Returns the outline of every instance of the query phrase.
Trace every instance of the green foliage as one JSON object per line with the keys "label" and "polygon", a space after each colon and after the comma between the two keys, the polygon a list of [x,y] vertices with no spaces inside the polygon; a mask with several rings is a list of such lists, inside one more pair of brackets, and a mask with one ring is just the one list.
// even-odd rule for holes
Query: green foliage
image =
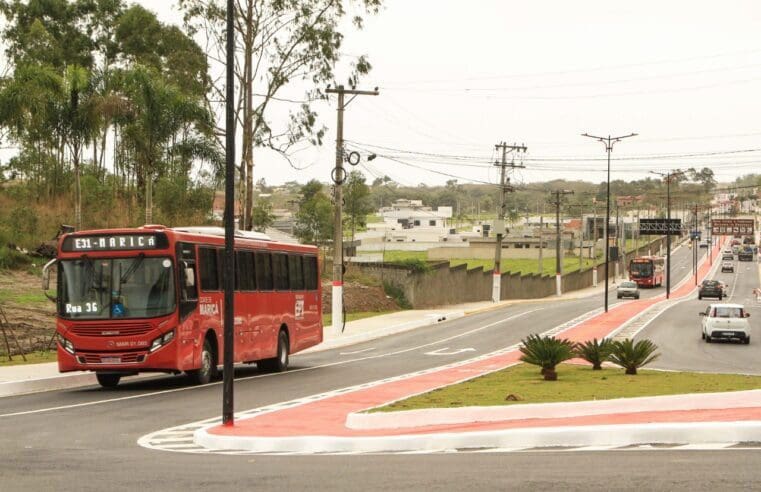
{"label": "green foliage", "polygon": [[299,208],[296,214],[296,221],[294,231],[295,235],[304,243],[321,245],[326,243],[332,238],[333,230],[333,205],[330,199],[323,191],[323,185],[316,180],[311,180],[302,187],[302,198],[299,203]]}
{"label": "green foliage", "polygon": [[576,356],[589,362],[593,365],[593,370],[602,370],[602,363],[609,359],[608,358],[612,349],[612,341],[608,339],[597,340],[595,337],[592,341],[588,341],[581,343],[577,343],[574,348],[574,352]]}
{"label": "green foliage", "polygon": [[170,226],[205,223],[205,217],[210,209],[213,196],[213,190],[203,186],[194,184],[186,179],[178,178],[171,179],[167,177],[157,180],[155,195],[157,208],[157,218],[160,223]]}
{"label": "green foliage", "polygon": [[5,244],[0,244],[0,270],[9,269],[18,269],[29,266],[31,263],[31,259],[29,256],[10,248]]}
{"label": "green foliage", "polygon": [[412,307],[405,295],[404,290],[400,287],[392,283],[384,281],[383,286],[384,292],[389,296],[394,299],[401,309],[412,309]]}
{"label": "green foliage", "polygon": [[519,350],[523,354],[520,358],[521,361],[541,367],[541,371],[546,381],[553,381],[557,380],[556,366],[566,360],[571,359],[574,355],[572,342],[566,339],[561,339],[533,334],[522,340],[522,344]]}
{"label": "green foliage", "polygon": [[255,231],[263,232],[274,223],[275,217],[272,211],[272,203],[267,199],[258,199],[252,210],[252,223]]}
{"label": "green foliage", "polygon": [[632,340],[628,338],[622,341],[614,341],[609,359],[613,363],[620,366],[625,369],[626,374],[633,375],[637,375],[637,369],[644,366],[657,359],[660,354],[655,352],[658,348],[653,342],[647,339],[641,340],[635,344]]}
{"label": "green foliage", "polygon": [[358,171],[351,171],[344,185],[344,220],[345,224],[351,231],[351,237],[354,237],[357,228],[364,228],[367,223],[367,215],[373,211],[373,207],[370,199],[370,190],[366,183],[366,179],[362,173]]}
{"label": "green foliage", "polygon": [[427,273],[431,271],[431,267],[429,262],[425,260],[418,258],[406,258],[398,260],[387,262],[387,263],[400,266],[405,268],[415,273]]}

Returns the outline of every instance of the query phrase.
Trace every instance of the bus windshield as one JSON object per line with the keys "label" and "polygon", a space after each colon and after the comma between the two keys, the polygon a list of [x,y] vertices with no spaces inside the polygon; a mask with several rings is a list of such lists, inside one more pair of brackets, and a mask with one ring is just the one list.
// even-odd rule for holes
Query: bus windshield
{"label": "bus windshield", "polygon": [[149,258],[141,255],[136,257],[120,259],[93,259],[86,256],[73,260],[64,260],[60,262],[59,313],[62,317],[74,319],[146,318],[171,314],[175,308],[175,292],[172,262],[169,258]]}
{"label": "bus windshield", "polygon": [[631,275],[635,276],[648,277],[653,275],[653,268],[652,263],[648,262],[644,262],[640,263],[636,262],[632,262],[630,265],[630,269]]}

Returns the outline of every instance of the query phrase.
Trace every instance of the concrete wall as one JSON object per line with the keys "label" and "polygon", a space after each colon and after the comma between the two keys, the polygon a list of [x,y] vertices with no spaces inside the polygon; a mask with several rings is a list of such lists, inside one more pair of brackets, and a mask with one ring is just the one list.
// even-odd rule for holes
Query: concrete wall
{"label": "concrete wall", "polygon": [[[468,270],[466,265],[451,267],[445,262],[432,264],[429,272],[415,272],[396,265],[372,263],[354,263],[365,274],[394,285],[402,289],[408,302],[415,308],[421,308],[471,302],[491,300],[492,290],[492,272],[480,268]],[[501,278],[501,296],[502,300],[539,298],[555,295],[555,276],[526,275],[504,272]],[[562,292],[578,290],[592,286],[593,280],[592,268],[567,274],[562,277]],[[652,241],[649,248],[645,246],[639,249],[634,255],[646,255],[651,250],[656,253],[661,244],[661,238]],[[604,280],[604,265],[599,265],[598,270],[598,280]],[[609,278],[613,278],[615,270],[612,261],[609,267]]]}

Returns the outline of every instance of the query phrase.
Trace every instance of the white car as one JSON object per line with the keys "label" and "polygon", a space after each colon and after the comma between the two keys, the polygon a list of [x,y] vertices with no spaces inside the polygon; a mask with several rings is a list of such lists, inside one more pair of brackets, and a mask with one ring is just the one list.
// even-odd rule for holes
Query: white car
{"label": "white car", "polygon": [[722,273],[727,272],[733,272],[734,274],[734,262],[732,261],[722,261],[721,266],[721,271]]}
{"label": "white car", "polygon": [[751,328],[748,319],[750,315],[741,304],[710,304],[705,310],[699,313],[702,318],[702,337],[708,344],[717,339],[732,340],[738,340],[746,344],[750,343]]}

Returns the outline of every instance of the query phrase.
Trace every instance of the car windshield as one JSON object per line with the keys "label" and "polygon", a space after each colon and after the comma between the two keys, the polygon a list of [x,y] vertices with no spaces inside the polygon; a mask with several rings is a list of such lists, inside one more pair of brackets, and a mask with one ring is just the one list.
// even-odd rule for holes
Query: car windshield
{"label": "car windshield", "polygon": [[724,318],[740,318],[744,317],[743,309],[739,307],[735,307],[719,306],[714,309],[713,313],[713,317]]}
{"label": "car windshield", "polygon": [[60,262],[60,274],[59,313],[62,317],[77,319],[144,318],[165,315],[175,311],[175,290],[172,263],[169,258],[147,258],[142,255],[137,257],[120,259],[92,259],[85,256],[75,260],[64,260]]}
{"label": "car windshield", "polygon": [[714,280],[706,280],[701,284],[705,287],[714,287],[718,285],[718,282]]}
{"label": "car windshield", "polygon": [[630,265],[630,271],[633,276],[648,276],[652,275],[653,271],[652,264],[648,262],[644,263],[638,263],[632,262]]}
{"label": "car windshield", "polygon": [[636,283],[632,282],[622,282],[620,285],[621,288],[634,288],[638,285]]}

